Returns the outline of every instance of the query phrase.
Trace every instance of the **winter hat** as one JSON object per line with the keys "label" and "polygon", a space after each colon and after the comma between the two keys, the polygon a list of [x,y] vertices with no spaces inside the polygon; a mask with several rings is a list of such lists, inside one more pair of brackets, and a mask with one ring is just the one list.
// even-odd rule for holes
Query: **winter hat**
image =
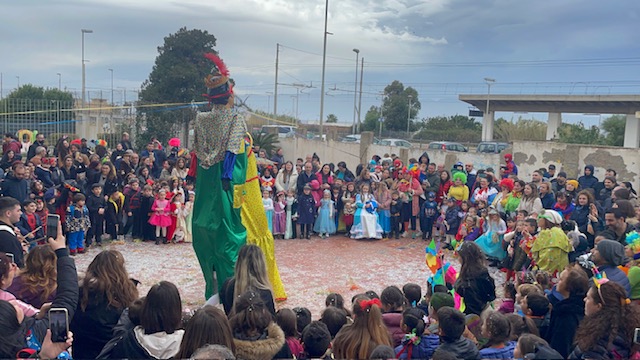
{"label": "winter hat", "polygon": [[223,61],[216,55],[212,53],[206,53],[204,56],[214,64],[210,72],[204,80],[208,91],[204,96],[208,99],[210,103],[225,105],[233,103],[233,85],[230,81],[229,76],[229,72]]}
{"label": "winter hat", "polygon": [[44,201],[47,202],[48,202],[55,197],[55,188],[51,188],[47,190],[44,195]]}
{"label": "winter hat", "polygon": [[557,177],[561,177],[566,178],[567,176],[566,172],[562,171],[560,171],[557,175]]}
{"label": "winter hat", "polygon": [[578,189],[579,185],[578,181],[574,179],[570,179],[572,180],[568,180],[567,183],[568,184],[572,185],[575,189]]}
{"label": "winter hat", "polygon": [[609,264],[613,266],[618,266],[623,264],[624,260],[625,253],[624,246],[617,241],[605,239],[600,241],[596,246],[596,248],[600,254],[601,257]]}
{"label": "winter hat", "polygon": [[556,211],[555,210],[551,210],[543,209],[538,218],[542,218],[545,219],[554,224],[557,225],[561,224],[563,220],[562,216]]}
{"label": "winter hat", "polygon": [[444,293],[438,292],[440,293],[435,293],[431,296],[430,305],[431,306],[433,307],[436,312],[441,308],[446,306],[447,307],[455,307],[455,303],[453,297],[448,293]]}

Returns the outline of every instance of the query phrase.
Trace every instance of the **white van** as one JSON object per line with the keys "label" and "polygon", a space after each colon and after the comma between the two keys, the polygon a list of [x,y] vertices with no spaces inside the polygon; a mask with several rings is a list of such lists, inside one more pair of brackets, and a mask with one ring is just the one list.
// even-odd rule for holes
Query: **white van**
{"label": "white van", "polygon": [[261,134],[264,134],[277,132],[279,138],[284,138],[295,137],[295,133],[296,127],[292,126],[282,125],[263,125],[261,129]]}

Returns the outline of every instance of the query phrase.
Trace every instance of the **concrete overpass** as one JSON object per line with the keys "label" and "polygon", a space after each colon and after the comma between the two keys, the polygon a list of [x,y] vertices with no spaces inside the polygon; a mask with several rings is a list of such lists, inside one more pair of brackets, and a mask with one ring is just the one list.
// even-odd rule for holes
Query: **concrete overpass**
{"label": "concrete overpass", "polygon": [[[633,148],[638,148],[640,144],[640,95],[502,95],[498,94],[484,95],[459,95],[459,99],[483,111],[482,141],[493,141],[494,115],[496,111],[517,112],[548,112],[547,140],[551,140],[557,137],[558,128],[562,122],[562,113],[619,114],[626,114],[626,122],[624,142],[624,147]],[[489,108],[487,113],[487,103]]]}

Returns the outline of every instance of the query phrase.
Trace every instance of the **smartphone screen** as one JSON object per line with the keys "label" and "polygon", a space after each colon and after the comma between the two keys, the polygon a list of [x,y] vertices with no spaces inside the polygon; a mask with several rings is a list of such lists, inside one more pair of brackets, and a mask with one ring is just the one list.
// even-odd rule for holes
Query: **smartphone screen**
{"label": "smartphone screen", "polygon": [[48,214],[47,219],[47,231],[46,235],[47,239],[50,238],[54,238],[54,240],[57,236],[58,228],[58,224],[60,220],[59,215]]}
{"label": "smartphone screen", "polygon": [[68,318],[68,314],[66,309],[62,308],[53,308],[49,310],[49,325],[51,332],[51,341],[55,343],[56,342],[64,342],[67,340],[67,336],[69,329]]}
{"label": "smartphone screen", "polygon": [[15,263],[15,257],[13,253],[5,253],[5,254],[9,259],[9,260],[11,263]]}

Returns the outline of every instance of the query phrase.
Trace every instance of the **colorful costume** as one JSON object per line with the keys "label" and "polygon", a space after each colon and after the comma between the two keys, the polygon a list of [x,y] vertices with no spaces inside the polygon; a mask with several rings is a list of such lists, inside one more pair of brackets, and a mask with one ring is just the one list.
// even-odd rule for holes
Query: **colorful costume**
{"label": "colorful costume", "polygon": [[245,149],[246,124],[237,114],[233,108],[232,90],[228,80],[228,71],[220,59],[212,54],[205,55],[216,64],[205,80],[209,91],[207,96],[212,104],[212,111],[198,113],[194,124],[195,142],[195,156],[192,155],[192,164],[189,175],[194,176],[197,168],[196,185],[197,192],[194,200],[192,225],[193,235],[193,246],[203,272],[206,284],[205,296],[208,298],[219,292],[225,280],[233,276],[235,264],[240,247],[245,244],[247,232],[241,221],[241,208],[244,195],[243,191],[247,172],[247,156]]}
{"label": "colorful costume", "polygon": [[539,269],[552,273],[562,271],[568,264],[568,253],[574,250],[563,230],[558,227],[554,227],[540,231],[535,240],[531,249],[533,257]]}
{"label": "colorful costume", "polygon": [[276,301],[282,301],[287,299],[283,284],[280,277],[275,257],[275,252],[274,239],[272,233],[264,230],[267,228],[267,218],[263,208],[258,205],[262,198],[258,178],[256,158],[251,148],[250,144],[247,144],[247,160],[246,183],[244,186],[244,199],[241,209],[241,214],[242,224],[246,229],[246,242],[249,244],[254,244],[260,247],[264,254],[266,262],[268,276],[273,290],[273,294]]}

